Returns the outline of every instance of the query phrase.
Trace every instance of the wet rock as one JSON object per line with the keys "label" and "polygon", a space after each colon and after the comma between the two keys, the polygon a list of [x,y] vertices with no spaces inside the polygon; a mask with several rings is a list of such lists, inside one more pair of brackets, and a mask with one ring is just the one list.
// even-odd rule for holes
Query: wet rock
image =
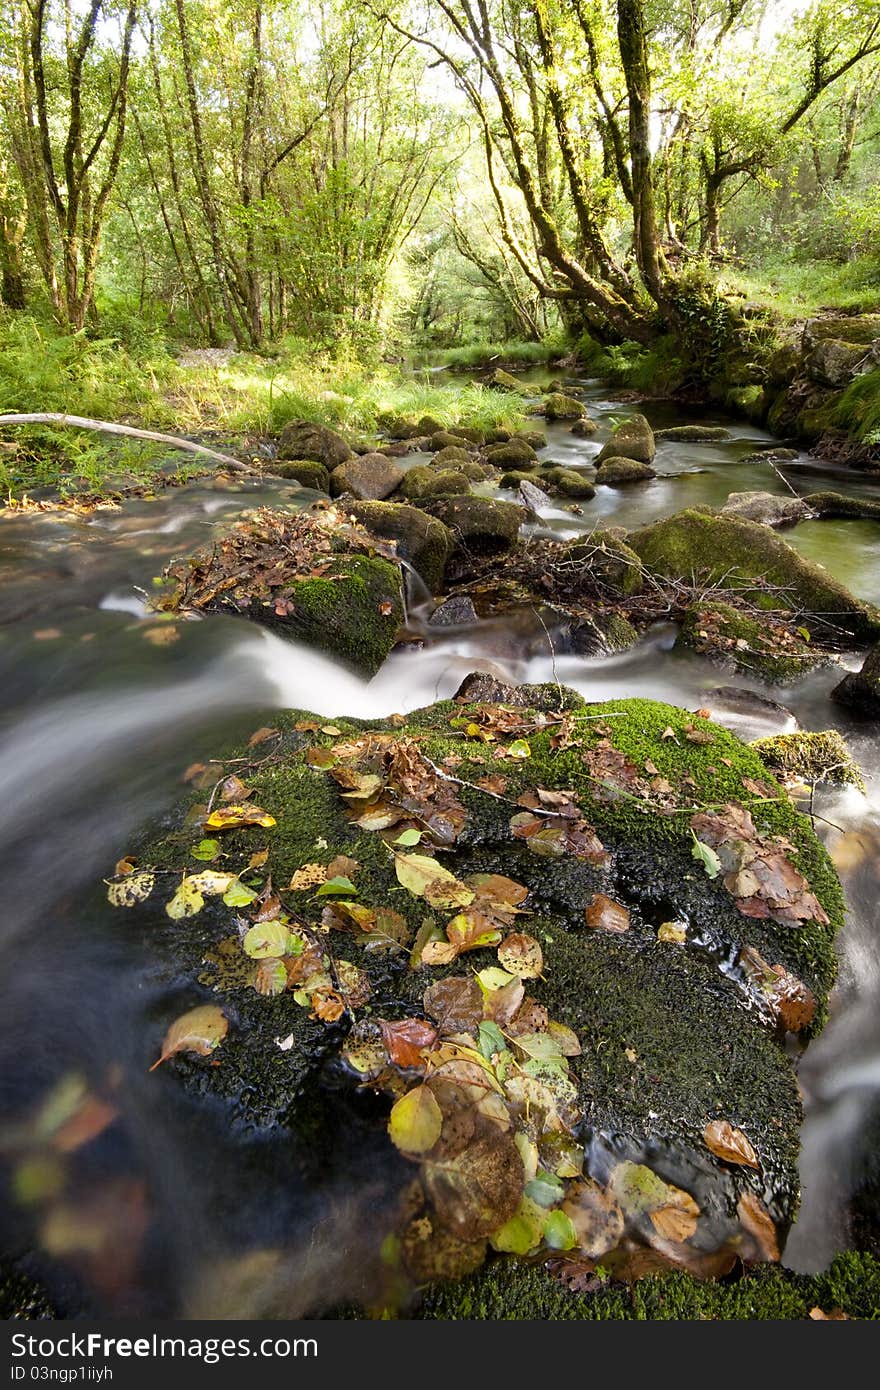
{"label": "wet rock", "polygon": [[499,427],[489,430],[486,434],[484,443],[488,444],[503,443],[508,442],[512,436],[512,432],[508,429]]}
{"label": "wet rock", "polygon": [[393,461],[382,454],[374,452],[350,460],[333,470],[330,479],[330,487],[334,497],[348,491],[359,500],[373,501],[384,500],[399,487],[405,476],[404,471]]}
{"label": "wet rock", "polygon": [[596,483],[614,486],[645,481],[656,477],[655,470],[647,464],[628,457],[620,457],[613,455],[606,455],[604,450],[600,453],[596,476]]}
{"label": "wet rock", "polygon": [[472,600],[466,595],[454,595],[439,605],[432,614],[429,620],[429,626],[442,628],[472,626],[478,621],[478,616]]}
{"label": "wet rock", "polygon": [[819,492],[806,495],[803,500],[813,514],[823,519],[840,518],[865,519],[880,519],[880,500],[852,497],[832,492]]}
{"label": "wet rock", "polygon": [[485,432],[479,428],[466,426],[456,422],[451,428],[452,432],[459,436],[472,445],[479,446],[486,442]]}
{"label": "wet rock", "polygon": [[548,421],[569,420],[581,419],[587,415],[586,409],[581,402],[572,397],[561,392],[555,392],[546,397],[543,408],[543,414]]}
{"label": "wet rock", "polygon": [[536,452],[530,444],[520,439],[511,439],[508,443],[489,446],[483,451],[483,457],[495,467],[500,469],[521,468],[525,465],[537,465],[538,461]]}
{"label": "wet rock", "polygon": [[445,566],[452,549],[452,538],[446,527],[438,520],[418,508],[403,504],[387,502],[356,502],[348,509],[367,530],[378,537],[396,542],[398,554],[414,568],[433,593],[441,587]]}
{"label": "wet rock", "polygon": [[559,467],[541,476],[551,480],[556,490],[563,496],[587,500],[595,496],[596,490],[590,477],[578,470]]}
{"label": "wet rock", "polygon": [[441,468],[455,468],[473,462],[473,454],[461,446],[448,446],[435,453],[432,462],[433,466]]}
{"label": "wet rock", "polygon": [[811,379],[829,387],[841,387],[851,380],[870,352],[864,345],[850,343],[830,338],[824,338],[814,347],[805,360],[804,369]]}
{"label": "wet rock", "polygon": [[577,437],[588,437],[596,432],[598,428],[597,424],[593,420],[586,416],[579,419],[575,420],[570,429],[570,433]]}
{"label": "wet rock", "polygon": [[525,518],[525,510],[519,505],[498,500],[474,496],[455,496],[434,501],[430,505],[430,509],[451,531],[457,547],[476,555],[499,554],[510,549],[516,542],[520,526]]}
{"label": "wet rock", "polygon": [[[508,477],[519,476],[519,481],[517,486],[520,498],[524,506],[535,516],[540,515],[540,508],[550,503],[550,496],[538,486],[526,475],[505,475]],[[502,478],[502,486],[511,486],[510,482],[505,484]]]}
{"label": "wet rock", "polygon": [[876,720],[880,715],[880,644],[867,655],[860,670],[848,673],[832,692],[832,698],[864,715]]}
{"label": "wet rock", "polygon": [[695,425],[680,425],[654,431],[655,440],[662,440],[678,442],[705,443],[728,441],[731,437],[730,431],[722,427],[714,427]]}
{"label": "wet rock", "polygon": [[853,595],[821,567],[801,556],[771,529],[744,519],[690,509],[630,533],[629,542],[649,571],[670,578],[689,581],[693,575],[702,583],[737,585],[743,596],[763,610],[788,610],[797,615],[814,634],[831,628],[837,634],[841,629],[866,641],[880,632],[880,611]]}
{"label": "wet rock", "polygon": [[648,465],[653,461],[656,451],[654,435],[648,420],[641,414],[637,414],[619,425],[614,431],[609,441],[604,445],[597,458],[597,466],[606,460],[626,458]]}
{"label": "wet rock", "polygon": [[536,451],[547,446],[547,438],[544,432],[537,430],[520,430],[511,435],[511,441],[517,442],[521,441]]}
{"label": "wet rock", "polygon": [[722,509],[722,514],[732,514],[767,526],[776,527],[793,525],[810,515],[810,508],[804,499],[793,496],[782,496],[757,490],[730,494]]}
{"label": "wet rock", "polygon": [[423,415],[417,422],[416,427],[420,436],[432,436],[437,433],[443,431],[444,427],[443,422],[430,415]]}
{"label": "wet rock", "polygon": [[312,460],[321,463],[329,471],[353,457],[353,453],[349,445],[341,435],[326,426],[306,421],[293,421],[286,425],[281,434],[278,447],[279,458],[283,460]]}
{"label": "wet rock", "polygon": [[739,609],[718,601],[702,601],[686,610],[676,646],[688,647],[732,670],[738,670],[772,683],[790,683],[827,662],[828,655],[814,645],[808,643],[788,626],[775,622],[768,617],[757,619]]}
{"label": "wet rock", "polygon": [[485,386],[492,389],[521,394],[529,394],[529,388],[512,374],[500,368],[496,368],[484,381]]}
{"label": "wet rock", "polygon": [[742,456],[738,461],[742,464],[759,464],[778,465],[799,459],[800,455],[798,449],[773,446],[773,447],[761,450],[755,450]]}
{"label": "wet rock", "polygon": [[470,493],[470,480],[462,471],[448,469],[437,469],[427,466],[415,466],[403,476],[400,486],[400,495],[411,500],[420,500],[433,497]]}
{"label": "wet rock", "polygon": [[499,487],[506,489],[518,489],[523,481],[527,481],[535,486],[539,485],[542,476],[535,470],[527,471],[521,467],[504,472],[499,481]]}
{"label": "wet rock", "polygon": [[785,706],[763,694],[741,687],[726,685],[717,687],[703,693],[701,697],[702,706],[709,710],[713,720],[729,729],[745,741],[780,733],[795,732],[799,725],[794,714]]}
{"label": "wet rock", "polygon": [[447,447],[466,448],[470,441],[462,434],[444,430],[440,430],[431,435],[426,445],[426,449],[430,452],[436,453]]}
{"label": "wet rock", "polygon": [[291,460],[289,461],[279,461],[273,465],[271,472],[277,476],[297,481],[304,486],[327,494],[330,489],[330,476],[326,467],[321,463],[309,460]]}
{"label": "wet rock", "polygon": [[578,654],[591,656],[626,651],[640,640],[638,631],[622,614],[613,610],[602,612],[598,611],[589,617],[583,618],[573,623],[570,630],[570,650]]}
{"label": "wet rock", "polygon": [[579,576],[587,571],[592,582],[616,595],[631,597],[641,592],[643,585],[643,572],[640,558],[625,541],[608,529],[596,529],[586,538],[570,545],[564,553],[563,565],[570,565]]}
{"label": "wet rock", "polygon": [[773,772],[793,775],[810,784],[826,782],[841,785],[852,785],[864,793],[865,785],[862,774],[843,736],[837,730],[819,731],[803,731],[777,735],[757,740],[752,745]]}
{"label": "wet rock", "polygon": [[377,424],[391,440],[405,441],[415,438],[423,433],[414,420],[392,413],[386,412],[377,416]]}

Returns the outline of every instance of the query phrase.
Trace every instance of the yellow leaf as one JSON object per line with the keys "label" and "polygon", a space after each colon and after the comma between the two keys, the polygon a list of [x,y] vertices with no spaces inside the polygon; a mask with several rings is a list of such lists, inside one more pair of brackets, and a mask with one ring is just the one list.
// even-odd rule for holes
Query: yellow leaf
{"label": "yellow leaf", "polygon": [[388,1125],[389,1135],[397,1148],[407,1154],[423,1154],[433,1148],[440,1136],[443,1120],[441,1109],[431,1089],[423,1084],[408,1092],[392,1108]]}
{"label": "yellow leaf", "polygon": [[217,830],[224,830],[256,825],[267,829],[277,824],[272,816],[257,806],[242,804],[230,804],[214,809],[207,818],[205,822],[206,827]]}
{"label": "yellow leaf", "polygon": [[171,900],[167,903],[165,909],[168,916],[175,920],[179,920],[193,916],[200,912],[204,906],[204,896],[197,886],[193,886],[193,880],[185,877]]}
{"label": "yellow leaf", "polygon": [[145,900],[151,893],[155,885],[155,874],[150,870],[141,870],[127,875],[119,882],[111,883],[108,887],[107,900],[113,905],[119,907],[131,907]]}
{"label": "yellow leaf", "polygon": [[167,1031],[163,1043],[161,1056],[150,1069],[152,1071],[171,1056],[180,1051],[194,1052],[199,1055],[210,1055],[220,1044],[228,1031],[228,1021],[218,1005],[203,1005],[189,1011],[173,1022]]}

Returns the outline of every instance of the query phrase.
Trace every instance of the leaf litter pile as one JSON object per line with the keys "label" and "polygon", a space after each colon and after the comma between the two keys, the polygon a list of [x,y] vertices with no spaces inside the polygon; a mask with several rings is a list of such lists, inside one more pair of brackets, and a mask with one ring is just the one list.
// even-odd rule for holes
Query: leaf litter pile
{"label": "leaf litter pile", "polygon": [[[619,1158],[600,1179],[586,1168],[577,1070],[582,1044],[530,991],[553,969],[539,940],[528,931],[529,889],[496,872],[455,874],[435,856],[454,847],[469,817],[459,791],[465,785],[509,804],[509,836],[531,854],[605,867],[611,858],[571,791],[532,786],[509,797],[505,763],[527,766],[530,734],[550,726],[554,747],[579,744],[570,716],[534,716],[484,705],[451,724],[495,769],[471,784],[456,777],[457,753],[435,766],[413,738],[397,733],[343,734],[336,726],[301,720],[296,729],[331,739],[304,750],[312,774],[331,778],[352,826],[381,840],[398,889],[426,909],[418,930],[389,902],[362,902],[357,861],[347,855],[301,864],[283,887],[272,883],[264,837],[276,824],[272,811],[256,805],[239,774],[216,779],[210,803],[190,819],[190,856],[203,867],[175,872],[121,860],[107,890],[112,905],[131,909],[162,891],[165,914],[175,923],[212,908],[228,909],[230,932],[207,957],[225,981],[267,997],[287,994],[315,1020],[345,1027],[339,1061],[355,1084],[389,1098],[389,1140],[414,1170],[384,1255],[418,1284],[473,1272],[492,1251],[541,1260],[571,1289],[594,1290],[610,1277],[630,1280],[661,1269],[683,1268],[708,1278],[729,1272],[735,1263],[779,1259],[776,1227],[762,1200],[747,1184],[738,1196],[735,1223],[719,1246],[716,1229],[691,1192],[667,1181],[646,1163]],[[696,812],[690,820],[694,856],[711,879],[720,876],[742,915],[790,923],[828,919],[787,856],[788,841],[760,834],[745,806],[729,804]],[[669,815],[677,794],[650,759],[640,768],[616,749],[602,726],[582,758],[600,800],[632,799]],[[429,976],[418,1012],[383,1018],[370,1006],[373,989],[368,970],[336,952],[335,942],[354,939],[368,959],[390,954]],[[816,1000],[793,975],[746,947],[741,962],[750,988],[760,995],[769,1014],[795,1032],[812,1021]],[[201,1004],[171,1022],[153,1068],[183,1051],[219,1064],[231,1021],[220,1005]],[[762,1188],[761,1162],[748,1136],[729,1119],[712,1117],[702,1133],[706,1156],[724,1171],[754,1172]],[[584,914],[585,929],[621,934],[631,929],[628,909],[605,893],[595,893]],[[223,846],[230,831],[247,831],[255,847],[235,871]],[[279,731],[261,728],[250,741],[270,759]],[[681,944],[687,934],[676,923],[665,923],[658,939]],[[469,969],[468,953],[489,948],[497,963]],[[198,764],[186,774],[195,785],[207,785],[213,774]],[[779,792],[756,783],[745,789],[762,801]],[[307,896],[308,908],[291,907],[289,894]],[[687,725],[702,742],[705,730]]]}

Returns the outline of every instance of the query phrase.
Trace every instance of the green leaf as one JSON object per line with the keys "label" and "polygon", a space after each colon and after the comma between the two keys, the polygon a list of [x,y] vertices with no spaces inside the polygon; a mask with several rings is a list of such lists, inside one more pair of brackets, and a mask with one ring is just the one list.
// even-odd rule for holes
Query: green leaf
{"label": "green leaf", "polygon": [[431,1089],[426,1085],[420,1085],[405,1094],[392,1108],[388,1124],[389,1135],[397,1148],[407,1154],[423,1154],[433,1148],[440,1136],[443,1122],[442,1111]]}
{"label": "green leaf", "polygon": [[220,842],[215,839],[202,839],[198,844],[191,849],[191,857],[200,861],[211,861],[215,859],[220,852]]}
{"label": "green leaf", "polygon": [[546,1213],[525,1195],[516,1214],[490,1237],[490,1243],[495,1250],[511,1254],[524,1255],[537,1247],[541,1241],[546,1220]]}
{"label": "green leaf", "polygon": [[561,1209],[550,1212],[544,1227],[544,1242],[553,1249],[562,1250],[571,1250],[577,1243],[577,1234],[570,1218]]}
{"label": "green leaf", "polygon": [[316,896],[350,896],[358,894],[358,889],[347,876],[336,876],[322,884],[317,890]]}
{"label": "green leaf", "polygon": [[288,953],[289,932],[286,924],[277,919],[257,924],[250,928],[243,940],[243,949],[250,958],[257,959],[280,957]]}
{"label": "green leaf", "polygon": [[491,1021],[485,1021],[479,1024],[479,1044],[481,1052],[486,1059],[491,1061],[493,1055],[501,1053],[507,1050],[507,1045],[503,1035],[497,1024]]}
{"label": "green leaf", "polygon": [[565,1064],[564,1054],[561,1050],[559,1042],[547,1033],[532,1033],[519,1036],[514,1039],[515,1046],[522,1051],[531,1059],[554,1064]]}
{"label": "green leaf", "polygon": [[564,1197],[564,1186],[554,1175],[543,1172],[537,1176],[526,1185],[525,1193],[529,1198],[540,1206],[549,1209],[556,1205]]}
{"label": "green leaf", "polygon": [[402,886],[415,896],[424,897],[433,907],[449,909],[468,906],[473,902],[475,895],[474,891],[461,882],[447,869],[429,856],[395,854],[395,867],[398,880]]}
{"label": "green leaf", "polygon": [[422,831],[414,828],[408,828],[392,843],[404,847],[411,847],[417,845],[420,841],[422,837]]}
{"label": "green leaf", "polygon": [[531,748],[528,742],[523,739],[517,739],[509,745],[507,751],[509,756],[520,759],[526,759],[531,757]]}
{"label": "green leaf", "polygon": [[698,839],[692,830],[694,842],[692,849],[692,858],[703,864],[706,874],[712,879],[716,878],[721,870],[721,862],[714,849],[707,844]]}
{"label": "green leaf", "polygon": [[244,906],[250,903],[257,897],[257,892],[243,884],[236,878],[229,886],[222,897],[225,905],[232,907]]}

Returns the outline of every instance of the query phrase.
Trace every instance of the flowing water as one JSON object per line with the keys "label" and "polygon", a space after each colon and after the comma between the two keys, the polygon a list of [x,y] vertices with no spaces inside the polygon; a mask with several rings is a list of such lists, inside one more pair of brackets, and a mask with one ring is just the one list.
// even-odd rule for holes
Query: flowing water
{"label": "flowing water", "polygon": [[[356,1295],[369,1260],[351,1233],[370,1226],[390,1163],[354,1112],[341,1127],[339,1171],[304,1180],[302,1158],[282,1136],[230,1134],[221,1107],[183,1095],[170,1077],[145,1073],[145,1041],[180,982],[108,910],[99,887],[140,826],[176,800],[183,769],[230,739],[244,739],[271,707],[302,706],[326,715],[400,713],[452,694],[468,672],[481,669],[509,682],[560,680],[594,700],[643,695],[692,708],[704,706],[745,738],[796,727],[842,729],[866,773],[869,795],[827,790],[816,795],[817,826],[838,863],[851,902],[831,1023],[799,1066],[807,1113],[803,1137],[803,1207],[784,1256],[795,1269],[819,1269],[847,1242],[846,1203],[859,1176],[858,1153],[880,1089],[880,956],[874,918],[880,883],[880,753],[868,726],[855,724],[828,696],[840,673],[820,670],[778,696],[785,710],[750,698],[761,686],[737,676],[733,695],[716,668],[696,655],[673,652],[674,630],[659,627],[624,654],[590,658],[559,653],[542,621],[486,620],[454,629],[429,626],[427,606],[414,594],[409,628],[421,638],[398,649],[369,684],[321,655],[229,617],[167,625],[145,611],[152,580],[169,560],[202,543],[215,527],[256,505],[306,507],[316,495],[271,478],[255,482],[202,481],[85,517],[56,513],[6,514],[0,521],[0,765],[4,774],[0,815],[0,969],[3,986],[0,1041],[0,1249],[47,1278],[61,1306],[92,1312],[247,1316],[277,1305],[288,1317]],[[718,507],[732,491],[872,493],[871,481],[802,456],[780,467],[740,460],[771,439],[757,428],[704,414],[688,419],[664,403],[646,407],[652,424],[723,424],[732,437],[714,444],[659,443],[656,480],[625,489],[600,488],[595,499],[574,509],[550,502],[531,526],[538,533],[574,537],[600,524],[638,525],[700,502]],[[786,532],[786,538],[865,598],[879,600],[880,526],[868,521],[816,521]],[[113,1093],[122,1117],[94,1142],[47,1159],[45,1136],[78,1082]],[[595,383],[580,383],[599,431],[587,440],[551,425],[545,457],[576,468],[589,465],[616,422],[635,408],[607,399]]]}

